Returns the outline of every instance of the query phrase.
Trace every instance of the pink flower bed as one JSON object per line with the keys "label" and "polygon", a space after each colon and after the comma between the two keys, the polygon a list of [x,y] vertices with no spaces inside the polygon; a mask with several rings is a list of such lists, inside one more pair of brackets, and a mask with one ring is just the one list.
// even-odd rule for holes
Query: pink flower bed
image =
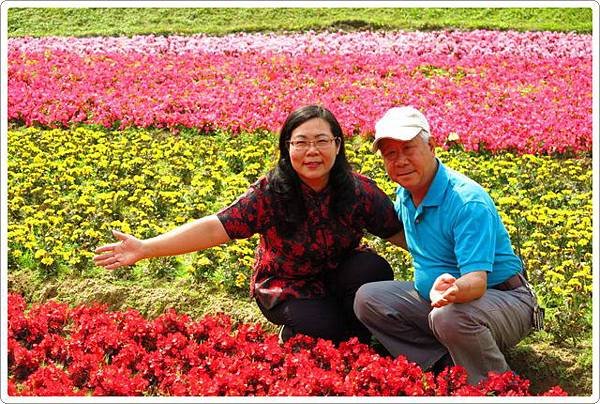
{"label": "pink flower bed", "polygon": [[[352,339],[335,348],[330,342],[303,336],[296,336],[282,345],[277,344],[277,336],[265,332],[257,325],[243,324],[233,327],[229,318],[223,315],[208,316],[196,322],[171,310],[153,320],[146,320],[137,311],[109,312],[101,305],[81,306],[72,309],[63,304],[52,302],[27,308],[21,296],[10,293],[8,301],[8,392],[10,396],[23,395],[45,396],[102,395],[132,396],[138,395],[193,396],[311,396],[315,395],[356,396],[441,396],[454,395],[477,396],[529,396],[529,381],[509,372],[491,375],[476,386],[466,385],[466,374],[461,367],[447,368],[436,376],[401,357],[394,359],[380,357],[371,348]],[[542,395],[566,396],[565,392],[557,385]]]}
{"label": "pink flower bed", "polygon": [[258,33],[238,33],[218,37],[205,35],[173,36],[95,37],[78,38],[72,37],[10,38],[8,42],[8,52],[37,52],[49,49],[85,54],[94,53],[125,53],[134,52],[147,54],[166,53],[182,54],[189,53],[201,53],[220,54],[253,52],[268,53],[284,53],[298,56],[310,52],[345,54],[394,54],[399,56],[444,55],[450,54],[457,57],[467,57],[487,55],[538,58],[544,57],[555,58],[592,57],[592,36],[583,34],[548,32],[528,32],[476,30],[467,32],[458,31],[362,32],[344,33],[312,32],[283,35]]}
{"label": "pink flower bed", "polygon": [[590,152],[592,143],[592,124],[591,37],[586,35],[538,33],[519,34],[476,31],[472,33],[451,32],[421,33],[367,34],[242,35],[228,44],[223,38],[203,37],[65,38],[11,40],[9,44],[9,119],[29,125],[65,126],[82,123],[122,128],[133,126],[172,128],[191,127],[209,131],[219,128],[234,132],[264,129],[276,132],[291,109],[307,103],[322,103],[336,114],[347,135],[371,134],[377,118],[393,105],[410,104],[424,110],[432,125],[434,138],[442,145],[450,133],[456,133],[467,150],[509,150],[532,153]]}

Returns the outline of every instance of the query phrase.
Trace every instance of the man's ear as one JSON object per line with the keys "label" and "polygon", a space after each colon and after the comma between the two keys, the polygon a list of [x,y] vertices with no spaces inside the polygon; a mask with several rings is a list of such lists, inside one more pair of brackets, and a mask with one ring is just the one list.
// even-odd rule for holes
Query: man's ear
{"label": "man's ear", "polygon": [[428,145],[433,155],[435,156],[435,152],[436,144],[435,140],[430,136],[428,141]]}

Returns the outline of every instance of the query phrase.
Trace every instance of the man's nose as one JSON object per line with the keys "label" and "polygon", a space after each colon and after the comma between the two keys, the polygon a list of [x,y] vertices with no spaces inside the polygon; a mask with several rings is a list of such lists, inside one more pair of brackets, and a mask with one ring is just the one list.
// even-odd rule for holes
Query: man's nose
{"label": "man's nose", "polygon": [[397,157],[394,162],[394,165],[401,166],[403,166],[407,164],[408,162],[408,160],[404,154],[400,153]]}

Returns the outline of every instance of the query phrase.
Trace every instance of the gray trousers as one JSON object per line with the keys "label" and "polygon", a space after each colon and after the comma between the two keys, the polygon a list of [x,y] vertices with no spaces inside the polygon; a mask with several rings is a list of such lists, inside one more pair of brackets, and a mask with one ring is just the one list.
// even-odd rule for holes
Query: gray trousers
{"label": "gray trousers", "polygon": [[429,302],[421,297],[414,288],[413,282],[399,281],[384,281],[365,284],[356,293],[354,304],[355,314],[393,356],[404,355],[407,359],[420,365],[424,370],[428,370],[445,354],[449,352],[454,363],[465,368],[468,374],[468,383],[475,384],[487,377],[488,371],[501,372],[510,370],[501,350],[515,345],[530,332],[535,301],[525,286],[507,292],[489,288],[482,297],[468,303],[456,303],[438,308],[432,308]]}

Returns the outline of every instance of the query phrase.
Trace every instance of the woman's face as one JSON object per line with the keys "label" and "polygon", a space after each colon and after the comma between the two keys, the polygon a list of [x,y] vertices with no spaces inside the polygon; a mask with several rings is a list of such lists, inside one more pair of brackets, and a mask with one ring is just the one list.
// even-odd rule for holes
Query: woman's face
{"label": "woman's face", "polygon": [[307,185],[317,192],[323,189],[327,186],[330,172],[335,162],[335,160],[340,148],[339,141],[335,140],[328,122],[320,118],[313,118],[296,127],[292,132],[289,144],[289,153],[292,166],[302,181]]}

